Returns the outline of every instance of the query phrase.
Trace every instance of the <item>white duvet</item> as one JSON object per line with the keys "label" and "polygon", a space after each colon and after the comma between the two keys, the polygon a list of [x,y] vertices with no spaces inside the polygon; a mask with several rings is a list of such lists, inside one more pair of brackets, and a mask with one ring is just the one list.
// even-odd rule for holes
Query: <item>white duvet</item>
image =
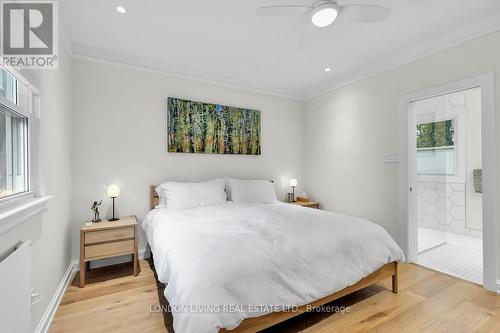
{"label": "white duvet", "polygon": [[271,204],[228,204],[178,211],[169,211],[165,209],[155,209],[147,215],[142,225],[153,253],[155,266],[159,281],[166,284],[165,295],[172,309],[175,333],[205,333],[218,332],[220,328],[233,329],[245,318],[256,317],[276,309],[280,306],[300,306],[333,293],[355,283],[387,263],[404,259],[402,251],[385,230],[378,225],[363,219],[345,215],[281,203]]}

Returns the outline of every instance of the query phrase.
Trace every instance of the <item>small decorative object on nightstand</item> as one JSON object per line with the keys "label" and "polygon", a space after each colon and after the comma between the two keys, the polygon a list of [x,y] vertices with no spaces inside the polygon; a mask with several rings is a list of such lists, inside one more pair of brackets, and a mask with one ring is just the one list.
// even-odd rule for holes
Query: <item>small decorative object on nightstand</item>
{"label": "small decorative object on nightstand", "polygon": [[289,185],[292,187],[292,202],[293,202],[297,201],[295,199],[295,187],[296,187],[298,183],[296,179],[290,179]]}
{"label": "small decorative object on nightstand", "polygon": [[111,221],[117,221],[120,219],[116,217],[115,216],[115,198],[119,196],[120,192],[120,188],[116,185],[110,185],[107,190],[107,196],[111,198],[112,198],[112,218],[108,220]]}
{"label": "small decorative object on nightstand", "polygon": [[297,201],[290,204],[292,204],[304,207],[319,209],[320,207],[318,206],[320,206],[319,202],[307,201]]}
{"label": "small decorative object on nightstand", "polygon": [[134,276],[138,275],[138,240],[137,221],[135,216],[123,217],[119,222],[111,222],[108,220],[98,223],[87,224],[81,228],[80,235],[80,287],[85,287],[85,277],[86,263],[96,260],[131,254],[133,258],[133,264]]}
{"label": "small decorative object on nightstand", "polygon": [[100,218],[99,207],[102,203],[102,199],[101,201],[94,201],[92,206],[91,209],[94,213],[94,217],[92,221],[94,223],[100,222],[101,220]]}

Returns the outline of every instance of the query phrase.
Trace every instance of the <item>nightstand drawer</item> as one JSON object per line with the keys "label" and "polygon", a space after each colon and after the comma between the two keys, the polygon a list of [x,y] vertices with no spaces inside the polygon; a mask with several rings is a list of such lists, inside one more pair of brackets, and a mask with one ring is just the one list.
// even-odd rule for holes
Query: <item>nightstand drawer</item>
{"label": "nightstand drawer", "polygon": [[95,245],[89,245],[85,246],[85,258],[92,258],[110,256],[123,254],[130,253],[134,252],[135,248],[135,240],[128,240],[126,241],[121,241],[101,244]]}
{"label": "nightstand drawer", "polygon": [[89,244],[96,243],[112,241],[123,239],[134,238],[135,234],[135,228],[131,227],[132,228],[124,228],[107,230],[87,232],[85,234],[85,244]]}

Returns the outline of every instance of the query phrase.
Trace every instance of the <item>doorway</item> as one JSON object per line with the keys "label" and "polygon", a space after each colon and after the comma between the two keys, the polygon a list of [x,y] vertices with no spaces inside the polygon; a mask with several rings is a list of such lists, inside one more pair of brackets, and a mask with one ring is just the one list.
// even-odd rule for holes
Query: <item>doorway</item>
{"label": "doorway", "polygon": [[417,178],[416,189],[417,195],[412,198],[417,201],[418,247],[418,264],[479,284],[483,283],[482,232],[482,167],[481,144],[481,88],[473,88],[411,102],[409,106],[410,117],[415,118],[415,133],[408,133],[416,136],[416,166]]}
{"label": "doorway", "polygon": [[496,240],[495,211],[496,196],[495,179],[495,166],[496,160],[495,139],[494,80],[493,73],[479,76],[410,94],[400,97],[400,139],[402,146],[400,153],[400,180],[402,235],[401,244],[409,262],[415,262],[482,285],[488,290],[496,291],[496,257],[495,244]]}

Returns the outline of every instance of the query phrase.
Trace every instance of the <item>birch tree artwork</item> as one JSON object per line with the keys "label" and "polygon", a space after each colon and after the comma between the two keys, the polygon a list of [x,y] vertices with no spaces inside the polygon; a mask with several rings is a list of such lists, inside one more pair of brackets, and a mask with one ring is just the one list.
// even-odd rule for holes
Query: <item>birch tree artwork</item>
{"label": "birch tree artwork", "polygon": [[261,155],[260,137],[261,124],[259,111],[228,106],[186,100],[177,98],[169,97],[167,102],[168,152],[189,153],[224,154]]}

